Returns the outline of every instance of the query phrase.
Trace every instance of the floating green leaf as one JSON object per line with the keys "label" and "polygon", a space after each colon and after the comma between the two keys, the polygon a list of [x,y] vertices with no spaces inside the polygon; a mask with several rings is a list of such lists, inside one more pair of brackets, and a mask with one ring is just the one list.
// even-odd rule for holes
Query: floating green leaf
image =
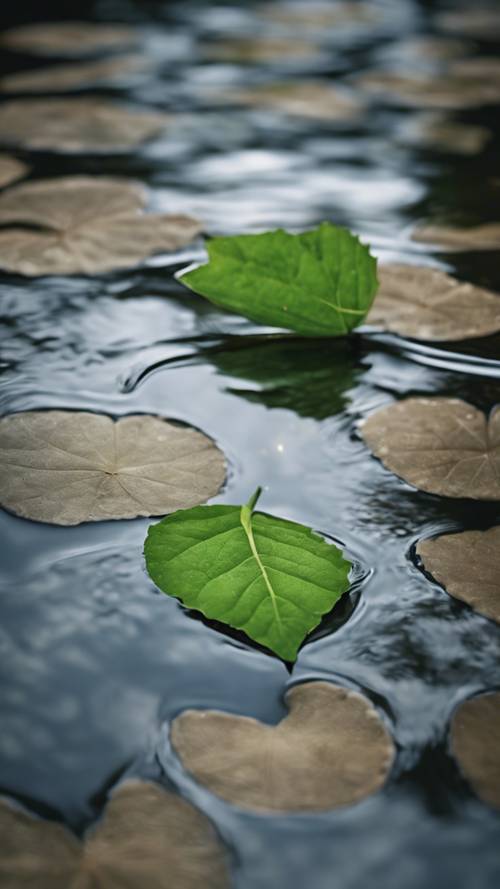
{"label": "floating green leaf", "polygon": [[200,611],[207,617],[244,631],[250,638],[272,650],[285,660],[294,661],[301,642],[349,587],[348,576],[351,563],[344,559],[337,547],[327,544],[321,537],[305,526],[253,511],[260,493],[260,488],[243,507],[218,505],[194,508],[174,513],[149,529],[145,545],[146,566],[152,579],[162,591],[179,599],[188,607]]}
{"label": "floating green leaf", "polygon": [[294,330],[303,335],[316,336],[342,336],[362,322],[372,303],[377,288],[376,261],[358,238],[346,229],[324,222],[315,229],[295,235],[280,229],[260,234],[214,238],[207,243],[209,262],[182,273],[179,279],[188,287],[221,307],[240,313],[260,323]]}

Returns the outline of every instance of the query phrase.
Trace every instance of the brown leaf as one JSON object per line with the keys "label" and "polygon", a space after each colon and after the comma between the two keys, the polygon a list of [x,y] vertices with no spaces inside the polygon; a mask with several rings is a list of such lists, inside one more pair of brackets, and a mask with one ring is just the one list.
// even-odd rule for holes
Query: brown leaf
{"label": "brown leaf", "polygon": [[441,271],[431,268],[400,264],[379,266],[378,271],[380,286],[373,305],[366,319],[367,323],[401,335],[425,340],[452,341],[484,336],[500,331],[500,295],[467,283],[463,283]]}
{"label": "brown leaf", "polygon": [[430,112],[413,115],[398,128],[398,137],[405,143],[454,154],[471,155],[480,152],[491,138],[491,132],[484,127],[458,123],[439,114]]}
{"label": "brown leaf", "polygon": [[484,500],[500,500],[500,410],[493,411],[489,419],[478,409],[460,399],[432,398],[408,398],[376,411],[361,425],[361,433],[366,443],[387,468],[417,488],[437,495]]}
{"label": "brown leaf", "polygon": [[280,38],[258,38],[233,38],[208,43],[202,47],[203,55],[207,58],[222,61],[227,61],[243,63],[254,63],[313,58],[319,54],[320,49],[316,44],[303,40]]}
{"label": "brown leaf", "polygon": [[148,60],[139,54],[115,56],[107,59],[83,63],[72,62],[66,65],[59,65],[22,71],[11,74],[0,79],[0,91],[9,93],[24,92],[37,93],[70,91],[98,84],[111,84],[122,81],[132,74],[143,72],[149,68]]}
{"label": "brown leaf", "polygon": [[359,77],[356,84],[366,91],[401,105],[420,108],[457,109],[500,103],[500,84],[490,80],[470,80],[465,77],[458,77],[447,74],[439,76],[409,75],[380,71],[373,71]]}
{"label": "brown leaf", "polygon": [[202,784],[215,794],[243,808],[265,811],[320,811],[354,803],[377,791],[385,782],[394,758],[394,747],[390,736],[372,704],[360,694],[325,682],[313,682],[295,686],[285,695],[290,714],[276,726],[266,725],[254,719],[216,711],[185,710],[172,723],[171,735],[172,743],[186,769]]}
{"label": "brown leaf", "polygon": [[211,440],[196,430],[175,425],[157,417],[146,415],[127,416],[117,420],[101,414],[52,410],[23,412],[7,416],[0,420],[0,501],[5,508],[24,518],[61,525],[74,525],[82,522],[161,515],[203,503],[218,492],[224,480],[225,464],[223,455]]}
{"label": "brown leaf", "polygon": [[13,188],[0,196],[0,225],[22,224],[36,226],[37,230],[13,227],[0,229],[0,268],[29,276],[84,274],[98,274],[133,266],[155,253],[172,251],[187,245],[201,230],[201,224],[192,217],[141,213],[148,197],[146,191],[137,183],[125,180],[80,176],[30,182]]}
{"label": "brown leaf", "polygon": [[131,109],[104,99],[92,98],[80,98],[66,99],[37,99],[13,100],[0,105],[0,125],[1,139],[5,142],[29,148],[69,152],[90,151],[98,153],[128,150],[155,136],[163,130],[169,121],[167,116],[159,112]]}
{"label": "brown leaf", "polygon": [[450,595],[468,604],[478,612],[500,623],[500,526],[484,531],[472,531],[443,535],[436,538],[419,541],[416,551],[422,560],[424,568],[441,584]]}
{"label": "brown leaf", "polygon": [[477,796],[485,803],[500,810],[500,692],[492,692],[472,698],[458,707],[452,719],[450,737],[452,751],[458,762],[465,777],[470,783]]}
{"label": "brown leaf", "polygon": [[477,37],[496,41],[500,36],[500,10],[490,7],[474,7],[470,8],[443,11],[436,16],[436,23],[439,28],[447,32],[457,33],[472,37]]}
{"label": "brown leaf", "polygon": [[208,819],[186,801],[149,782],[127,781],[113,793],[102,818],[81,843],[61,825],[35,818],[5,802],[0,802],[0,827],[2,838],[0,857],[0,874],[2,889],[120,889],[197,889],[226,889],[230,884],[223,850]]}
{"label": "brown leaf", "polygon": [[225,96],[225,101],[231,101],[252,106],[268,108],[294,116],[309,118],[326,121],[335,120],[348,120],[359,115],[363,107],[357,99],[349,92],[342,91],[330,85],[317,82],[302,82],[294,81],[266,85],[247,90],[228,92]]}
{"label": "brown leaf", "polygon": [[70,22],[66,21],[30,24],[7,30],[0,36],[0,43],[11,49],[43,55],[78,56],[107,50],[120,49],[137,41],[138,33],[134,28],[121,24],[102,24],[86,22]]}
{"label": "brown leaf", "polygon": [[15,158],[5,154],[0,154],[0,187],[4,187],[26,175],[29,171],[29,167],[25,164]]}
{"label": "brown leaf", "polygon": [[500,250],[500,223],[488,223],[466,228],[457,228],[435,225],[418,226],[412,233],[412,239],[419,242],[434,243],[455,250],[463,251],[482,250]]}
{"label": "brown leaf", "polygon": [[280,24],[294,26],[302,28],[347,27],[372,23],[380,19],[380,11],[374,7],[372,3],[343,1],[333,4],[308,0],[307,4],[277,2],[264,4],[258,9],[258,13],[264,17]]}

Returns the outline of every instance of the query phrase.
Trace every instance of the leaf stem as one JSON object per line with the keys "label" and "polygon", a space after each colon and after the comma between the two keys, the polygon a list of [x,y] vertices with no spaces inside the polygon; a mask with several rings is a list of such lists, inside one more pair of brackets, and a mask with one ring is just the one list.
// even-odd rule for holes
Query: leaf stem
{"label": "leaf stem", "polygon": [[262,488],[259,486],[246,504],[241,507],[240,516],[240,520],[247,536],[251,551],[257,563],[270,596],[274,613],[278,625],[281,629],[281,619],[277,605],[277,598],[268,576],[267,571],[262,562],[255,543],[252,524],[252,516],[254,508],[262,492]]}

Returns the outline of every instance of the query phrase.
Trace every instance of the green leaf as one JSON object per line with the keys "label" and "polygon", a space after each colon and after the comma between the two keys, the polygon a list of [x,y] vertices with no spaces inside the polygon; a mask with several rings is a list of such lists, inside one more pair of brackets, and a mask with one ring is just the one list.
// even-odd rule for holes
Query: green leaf
{"label": "green leaf", "polygon": [[247,504],[241,507],[220,505],[199,507],[176,512],[150,527],[145,544],[146,565],[151,578],[162,591],[179,599],[188,607],[200,611],[207,617],[243,631],[251,638],[289,662],[295,660],[300,644],[349,587],[348,576],[351,563],[344,559],[337,547],[326,543],[320,536],[305,526],[253,511],[260,493],[258,488]]}
{"label": "green leaf", "polygon": [[315,229],[294,235],[280,229],[261,234],[214,238],[207,243],[209,262],[180,275],[180,280],[188,287],[221,307],[240,313],[259,323],[290,329],[307,336],[342,336],[362,322],[372,304],[377,288],[376,261],[358,238],[346,229],[324,222]]}

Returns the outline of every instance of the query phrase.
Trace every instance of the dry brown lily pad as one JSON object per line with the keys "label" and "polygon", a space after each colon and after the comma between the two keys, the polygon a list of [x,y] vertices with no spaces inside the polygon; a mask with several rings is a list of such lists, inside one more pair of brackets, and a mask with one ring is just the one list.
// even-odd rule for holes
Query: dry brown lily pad
{"label": "dry brown lily pad", "polygon": [[416,551],[422,560],[424,568],[443,586],[450,595],[465,602],[478,612],[500,623],[500,526],[484,531],[472,531],[443,535],[433,539],[423,540],[418,543]]}
{"label": "dry brown lily pad", "polygon": [[469,699],[458,708],[452,718],[450,736],[452,753],[457,760],[464,775],[479,798],[488,805],[500,810],[500,693],[492,692]]}
{"label": "dry brown lily pad", "polygon": [[466,155],[472,155],[480,152],[491,138],[491,132],[484,127],[460,123],[446,118],[438,113],[429,113],[415,114],[399,128],[398,135],[406,143],[445,152]]}
{"label": "dry brown lily pad", "polygon": [[145,415],[127,416],[117,420],[103,414],[51,410],[21,412],[0,419],[0,502],[3,507],[24,518],[60,525],[74,525],[84,522],[160,515],[203,503],[219,491],[225,476],[224,456],[211,439],[194,429],[175,425],[155,416]]}
{"label": "dry brown lily pad", "polygon": [[122,24],[101,24],[85,22],[51,22],[25,25],[8,30],[1,35],[0,44],[12,49],[44,56],[56,55],[72,57],[123,48],[137,42],[138,36],[136,29]]}
{"label": "dry brown lily pad", "polygon": [[276,726],[266,725],[254,719],[216,711],[186,710],[173,721],[171,732],[172,743],[186,769],[202,784],[215,794],[242,808],[265,811],[320,811],[354,803],[377,791],[385,782],[394,759],[394,748],[391,738],[372,704],[362,695],[326,682],[311,682],[293,687],[285,697],[290,714]]}
{"label": "dry brown lily pad", "polygon": [[143,56],[138,54],[114,56],[110,58],[91,62],[79,63],[75,62],[67,64],[27,70],[8,75],[0,79],[0,91],[9,93],[24,92],[38,93],[71,91],[101,83],[110,84],[121,81],[129,75],[142,72],[149,68],[148,60]]}
{"label": "dry brown lily pad", "polygon": [[500,500],[500,410],[494,410],[488,419],[484,413],[461,399],[431,398],[408,398],[376,411],[361,426],[362,435],[366,443],[387,468],[403,479],[421,490],[444,496],[485,500]]}
{"label": "dry brown lily pad", "polygon": [[246,105],[268,108],[294,116],[309,118],[326,121],[335,120],[348,120],[359,115],[363,107],[358,100],[349,93],[340,90],[330,85],[317,82],[303,82],[293,81],[260,86],[251,90],[228,93],[225,98]]}
{"label": "dry brown lily pad", "polygon": [[215,832],[207,818],[186,801],[149,782],[129,781],[120,786],[112,795],[101,820],[88,832],[83,843],[60,824],[36,818],[19,808],[0,800],[0,830],[2,837],[0,853],[0,881],[3,889],[97,889],[175,889],[226,889],[230,883],[224,852]]}
{"label": "dry brown lily pad", "polygon": [[500,223],[487,223],[478,226],[458,228],[436,225],[426,225],[416,228],[412,234],[412,239],[419,242],[428,243],[434,243],[455,250],[465,251],[474,250],[500,250]]}
{"label": "dry brown lily pad", "polygon": [[67,152],[90,151],[98,153],[129,150],[160,133],[170,120],[167,116],[158,112],[133,110],[104,99],[92,98],[80,98],[64,99],[51,98],[47,99],[35,99],[13,100],[0,105],[0,138],[5,142],[29,148]]}
{"label": "dry brown lily pad", "polygon": [[492,334],[500,330],[500,295],[458,280],[440,270],[404,264],[391,264],[377,268],[380,285],[373,305],[366,319],[367,323],[398,334],[418,339],[442,341],[453,341]]}
{"label": "dry brown lily pad", "polygon": [[29,171],[29,167],[25,164],[15,158],[5,154],[0,154],[0,187],[4,187],[26,175]]}
{"label": "dry brown lily pad", "polygon": [[0,266],[8,271],[30,276],[84,274],[98,274],[133,266],[155,253],[173,251],[188,244],[201,230],[201,224],[192,217],[161,214],[143,214],[148,195],[141,185],[125,180],[81,176],[31,182],[12,188],[0,196],[0,225],[13,227],[0,229]]}

